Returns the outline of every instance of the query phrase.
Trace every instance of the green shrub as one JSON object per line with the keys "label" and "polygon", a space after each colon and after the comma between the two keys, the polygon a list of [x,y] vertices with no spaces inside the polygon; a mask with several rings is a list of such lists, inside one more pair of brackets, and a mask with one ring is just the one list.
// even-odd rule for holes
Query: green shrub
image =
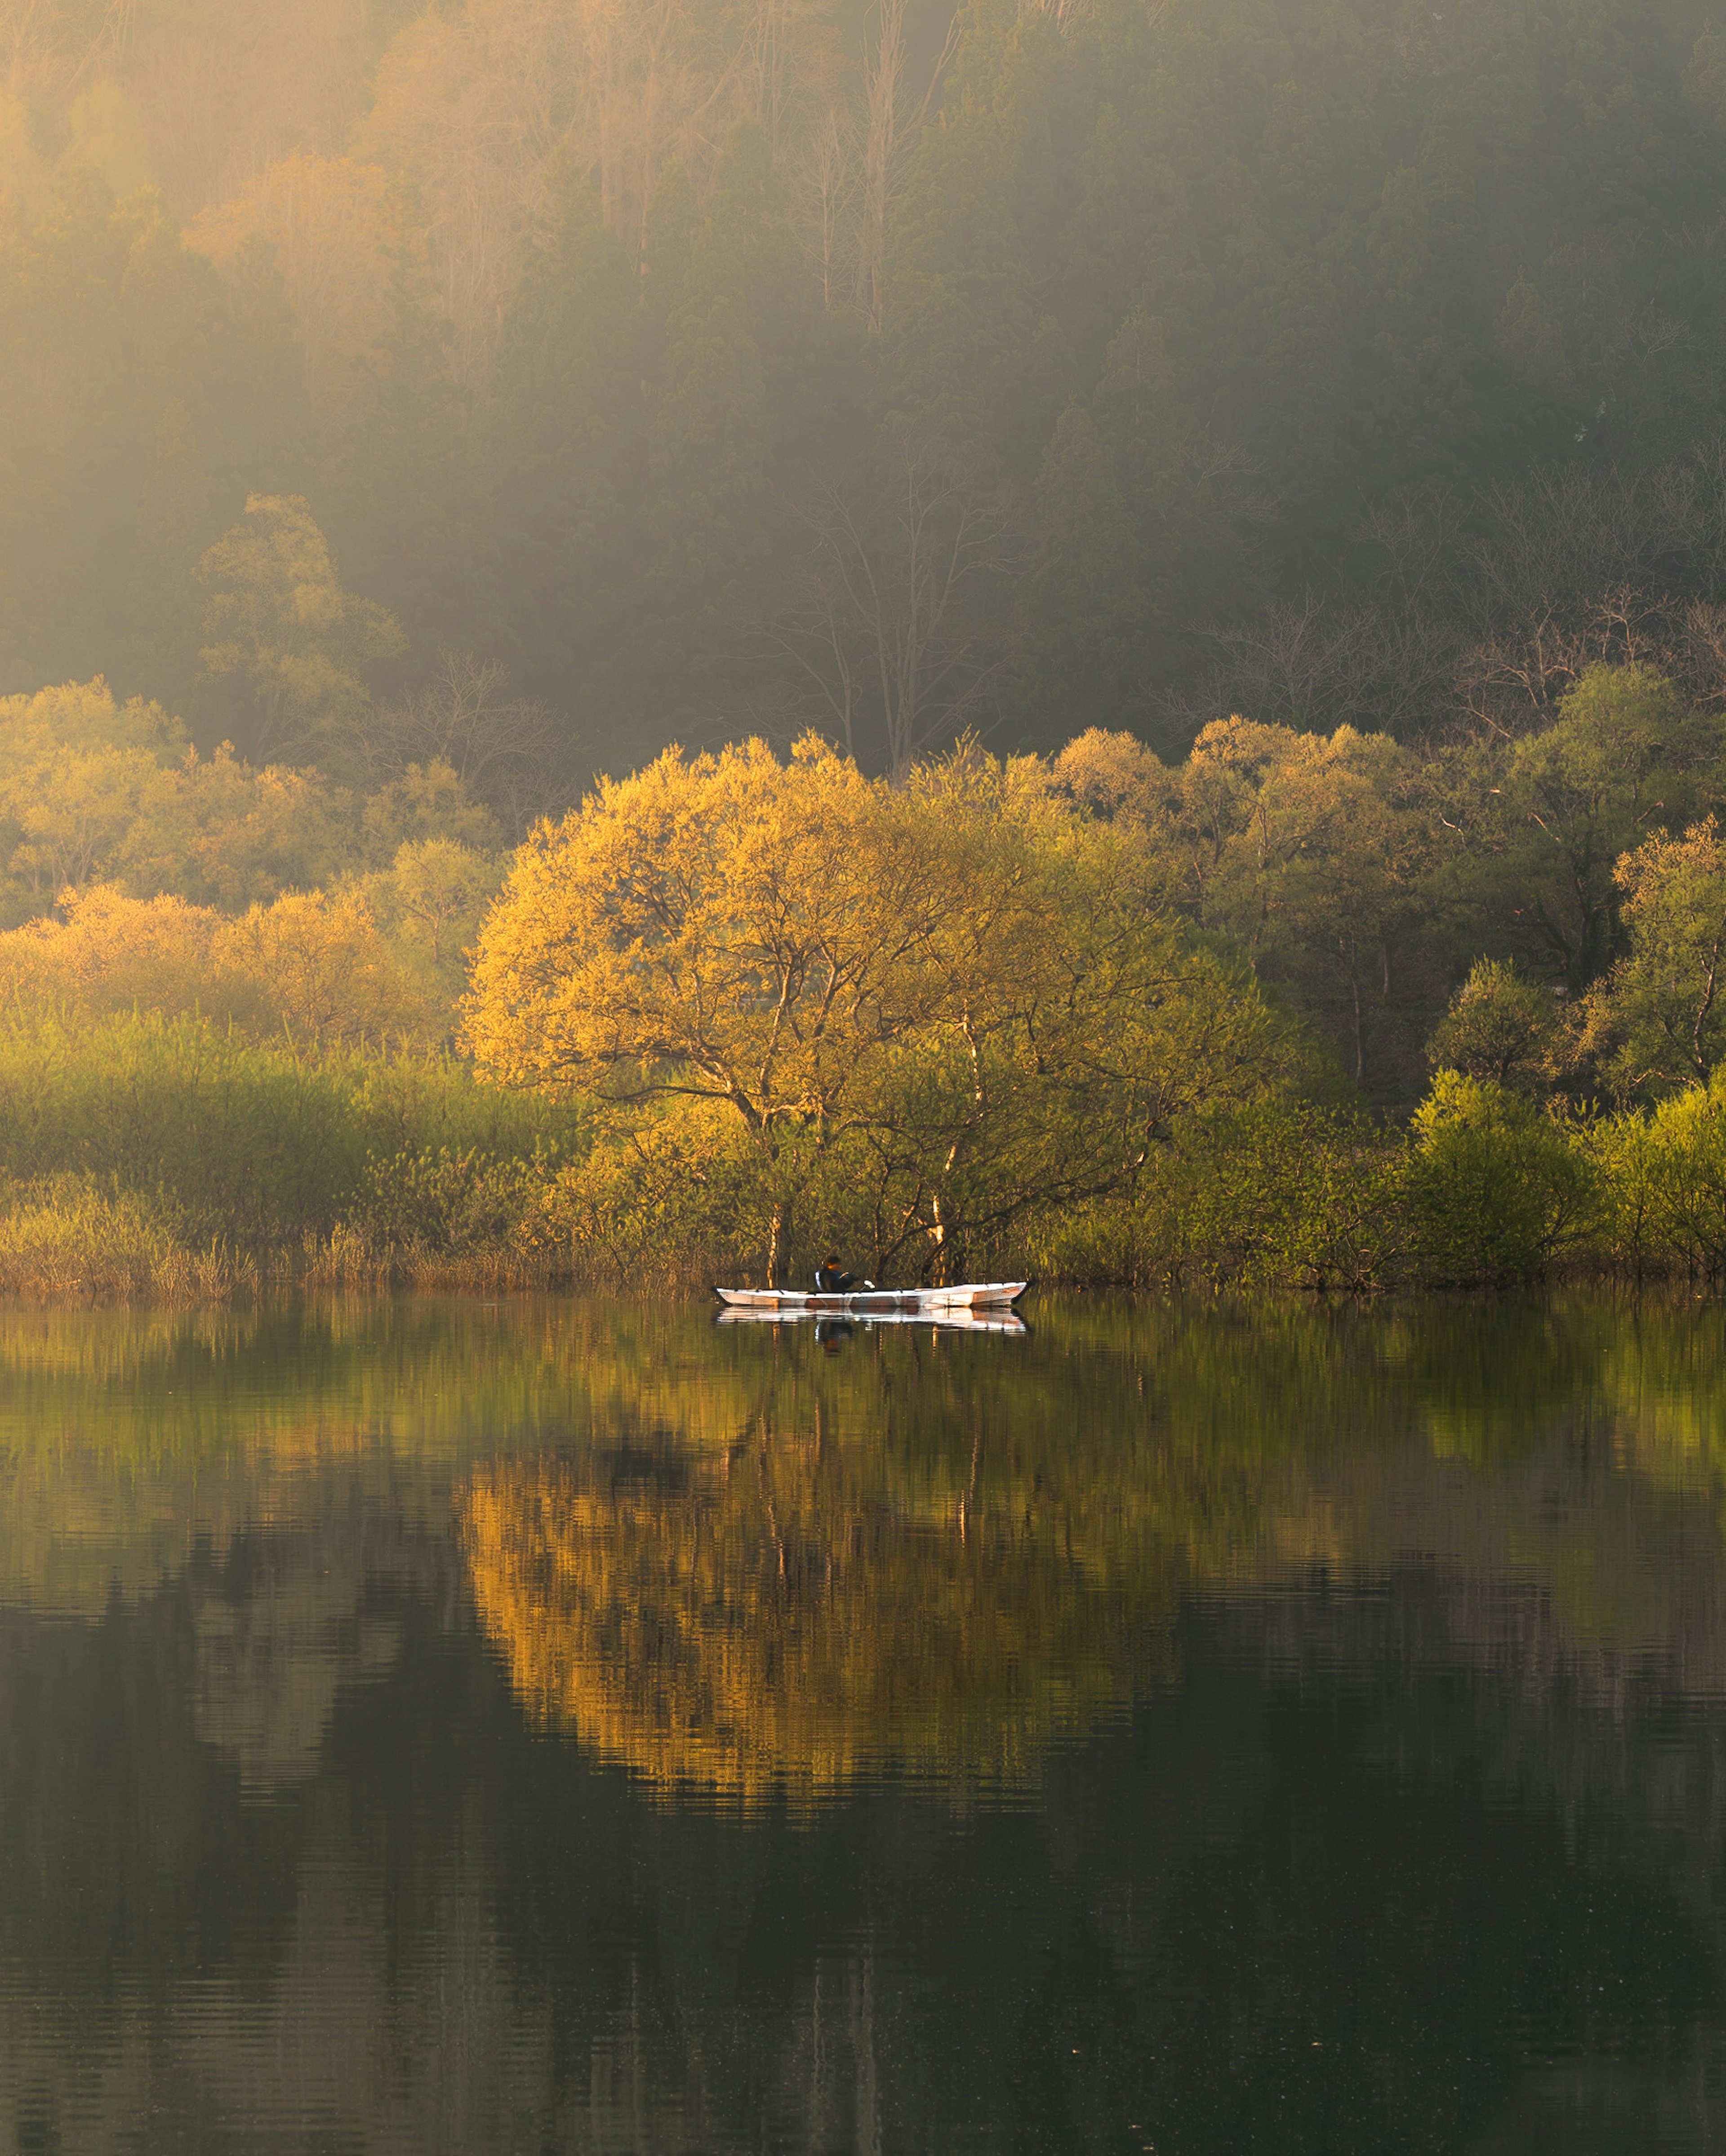
{"label": "green shrub", "polygon": [[123,1014],[77,1025],[59,1019],[15,1016],[0,1029],[0,1170],[22,1182],[69,1173],[157,1199],[194,1245],[220,1237],[253,1249],[328,1229],[352,1199],[366,1163],[367,1137],[337,1066],[303,1057],[287,1048],[258,1048],[204,1020]]}
{"label": "green shrub", "polygon": [[1441,1070],[1414,1119],[1414,1144],[1406,1185],[1410,1233],[1421,1275],[1436,1283],[1505,1285],[1532,1278],[1582,1246],[1600,1218],[1599,1174],[1586,1149],[1555,1116],[1492,1081]]}
{"label": "green shrub", "polygon": [[543,1178],[535,1161],[505,1158],[477,1149],[439,1146],[402,1150],[389,1157],[369,1156],[348,1223],[374,1246],[444,1256],[462,1256],[519,1244],[542,1194]]}
{"label": "green shrub", "polygon": [[1159,1281],[1366,1292],[1394,1285],[1405,1275],[1407,1238],[1402,1199],[1407,1150],[1360,1116],[1311,1102],[1287,1100],[1198,1118],[1174,1141],[1153,1154],[1133,1196],[1063,1211],[1037,1224],[1027,1243],[1033,1270],[1053,1278],[1148,1285]]}
{"label": "green shrub", "polygon": [[1650,1117],[1637,1109],[1602,1117],[1579,1130],[1578,1139],[1592,1161],[1597,1181],[1598,1206],[1595,1233],[1595,1252],[1602,1263],[1640,1276],[1650,1271],[1663,1271],[1678,1260],[1672,1244],[1667,1184],[1669,1147],[1662,1145]]}
{"label": "green shrub", "polygon": [[1706,1088],[1692,1088],[1662,1101],[1647,1121],[1639,1144],[1626,1132],[1619,1144],[1616,1183],[1621,1212],[1639,1199],[1646,1205],[1652,1249],[1684,1270],[1715,1278],[1726,1271],[1726,1070],[1716,1070]]}
{"label": "green shrub", "polygon": [[187,1248],[178,1233],[178,1223],[159,1204],[140,1194],[103,1188],[86,1178],[61,1176],[9,1191],[0,1209],[0,1292],[63,1299],[155,1298],[177,1300],[256,1285],[256,1271],[243,1258],[215,1245],[204,1252]]}

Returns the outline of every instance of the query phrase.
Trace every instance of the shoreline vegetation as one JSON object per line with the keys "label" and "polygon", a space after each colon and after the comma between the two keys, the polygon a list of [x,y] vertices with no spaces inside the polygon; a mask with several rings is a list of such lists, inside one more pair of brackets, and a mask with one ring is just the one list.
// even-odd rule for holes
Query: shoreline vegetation
{"label": "shoreline vegetation", "polygon": [[[1128,735],[1086,734],[1056,757],[990,757],[971,741],[890,783],[810,736],[784,757],[757,741],[691,757],[674,750],[506,848],[449,767],[415,767],[383,798],[356,803],[298,773],[296,815],[324,834],[326,878],[308,889],[230,877],[226,906],[207,886],[258,840],[262,802],[284,776],[233,763],[215,808],[187,809],[196,759],[169,767],[118,746],[161,721],[91,686],[0,703],[0,747],[23,745],[8,799],[13,886],[26,917],[0,934],[0,1294],[51,1299],[223,1300],[302,1290],[704,1289],[710,1282],[800,1279],[830,1244],[883,1281],[1023,1276],[1047,1285],[1375,1292],[1595,1276],[1714,1281],[1726,1272],[1726,1024],[1714,978],[1726,922],[1726,867],[1713,817],[1720,728],[1641,668],[1592,668],[1534,744],[1544,777],[1530,809],[1554,861],[1530,856],[1512,903],[1492,826],[1446,841],[1478,769],[1425,766],[1380,737],[1314,737],[1230,721],[1170,767]],[[1394,902],[1477,956],[1430,1033],[1420,1096],[1378,1101],[1345,1069],[1354,1032],[1275,952],[1298,948],[1305,909],[1348,910],[1358,928]],[[1528,918],[1563,925],[1566,903],[1594,937],[1596,961],[1574,997],[1530,962]],[[30,913],[23,870],[93,810],[109,819],[75,882]]]}
{"label": "shoreline vegetation", "polygon": [[[3,1048],[9,1065],[44,1046],[67,1056],[68,1107],[93,1108],[112,1081],[128,1086],[137,1124],[96,1144],[66,1118],[44,1155],[103,1163],[28,1173],[13,1141],[0,1191],[0,1296],[45,1301],[221,1302],[305,1292],[485,1293],[603,1290],[702,1294],[711,1282],[754,1279],[740,1231],[692,1245],[662,1215],[625,1228],[599,1187],[619,1167],[603,1144],[586,1150],[579,1122],[527,1117],[500,1132],[496,1100],[458,1066],[231,1045],[208,1022],[136,1018],[73,1038],[13,1020]],[[972,1271],[1056,1287],[1263,1291],[1355,1295],[1591,1281],[1716,1284],[1726,1272],[1726,1084],[1656,1111],[1573,1118],[1553,1116],[1491,1084],[1445,1073],[1411,1130],[1389,1132],[1348,1111],[1293,1100],[1195,1122],[1127,1194],[1033,1219],[977,1250]],[[239,1193],[252,1152],[217,1151],[290,1091],[312,1105],[327,1152],[297,1188]],[[226,1101],[182,1125],[184,1158],[172,1162],[144,1130],[186,1106],[182,1065],[199,1055],[225,1063]]]}

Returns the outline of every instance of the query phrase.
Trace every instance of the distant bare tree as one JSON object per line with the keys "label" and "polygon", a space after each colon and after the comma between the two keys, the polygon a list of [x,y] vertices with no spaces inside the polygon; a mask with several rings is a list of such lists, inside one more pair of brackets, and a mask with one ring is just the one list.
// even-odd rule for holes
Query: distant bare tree
{"label": "distant bare tree", "polygon": [[1588,609],[1607,590],[1726,598],[1726,456],[1711,443],[1688,457],[1636,475],[1571,466],[1548,468],[1483,490],[1454,549],[1451,576],[1453,608],[1482,635],[1494,633],[1515,617],[1548,610],[1560,616]]}
{"label": "distant bare tree", "polygon": [[455,770],[470,798],[492,807],[511,834],[520,834],[541,815],[566,805],[579,778],[557,716],[537,702],[508,696],[508,671],[501,663],[464,653],[444,653],[429,685],[400,703],[366,710],[350,737],[358,778],[370,789],[388,784],[411,765],[442,762]]}
{"label": "distant bare tree", "polygon": [[797,229],[819,278],[824,307],[830,312],[853,297],[857,275],[856,230],[861,180],[855,122],[848,107],[837,99],[828,105],[794,172],[793,186]]}
{"label": "distant bare tree", "polygon": [[43,95],[64,95],[80,82],[123,57],[132,35],[138,0],[108,0],[105,6],[69,8],[63,0],[0,0],[0,79],[14,89],[29,89]]}
{"label": "distant bare tree", "polygon": [[1584,671],[1596,664],[1646,664],[1664,673],[1688,672],[1687,641],[1705,632],[1706,615],[1698,614],[1695,631],[1686,631],[1687,611],[1672,601],[1626,586],[1598,593],[1590,603],[1563,609],[1544,604],[1533,607],[1464,653],[1457,667],[1451,726],[1509,738],[1549,722],[1557,714],[1559,703]]}
{"label": "distant bare tree", "polygon": [[1462,644],[1452,624],[1423,608],[1356,604],[1310,591],[1292,601],[1271,601],[1255,621],[1202,629],[1218,657],[1196,689],[1180,690],[1162,700],[1164,723],[1171,737],[1189,737],[1210,720],[1235,711],[1266,722],[1329,733],[1343,725],[1407,737],[1438,721],[1447,707]]}
{"label": "distant bare tree", "polygon": [[903,183],[911,157],[957,44],[960,21],[955,10],[946,39],[920,99],[907,99],[904,82],[907,51],[905,23],[907,0],[876,0],[864,64],[863,151],[855,290],[856,301],[871,330],[879,331],[882,319],[886,237],[891,206]]}
{"label": "distant bare tree", "polygon": [[1509,737],[1549,722],[1579,674],[1594,664],[1644,662],[1679,680],[1695,701],[1718,703],[1726,694],[1726,447],[1708,441],[1683,459],[1634,475],[1578,465],[1544,469],[1477,491],[1398,501],[1370,511],[1359,535],[1351,578],[1329,590],[1268,603],[1254,619],[1193,629],[1209,641],[1215,658],[1197,685],[1167,695],[1161,706],[1171,739],[1228,711],[1327,732],[1344,723],[1410,738],[1465,732]]}
{"label": "distant bare tree", "polygon": [[813,542],[799,602],[770,631],[771,645],[790,663],[803,716],[864,761],[880,758],[896,784],[931,742],[950,737],[973,719],[1004,658],[997,605],[1020,558],[1017,521],[1002,494],[981,484],[938,444],[903,439],[879,464],[819,489],[804,512]]}
{"label": "distant bare tree", "polygon": [[1051,18],[1063,33],[1092,12],[1096,0],[1027,0],[1028,8]]}
{"label": "distant bare tree", "polygon": [[831,44],[824,0],[750,0],[742,23],[738,67],[747,99],[778,159],[819,127],[826,103],[820,79],[820,58]]}

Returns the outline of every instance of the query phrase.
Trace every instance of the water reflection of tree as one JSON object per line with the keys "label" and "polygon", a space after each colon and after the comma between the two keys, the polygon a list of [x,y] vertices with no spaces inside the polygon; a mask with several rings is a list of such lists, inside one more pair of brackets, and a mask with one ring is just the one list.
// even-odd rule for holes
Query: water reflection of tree
{"label": "water reflection of tree", "polygon": [[593,1453],[580,1460],[500,1462],[475,1475],[464,1500],[467,1543],[480,1613],[506,1653],[516,1691],[535,1715],[667,1788],[693,1784],[752,1804],[777,1786],[803,1799],[831,1793],[870,1766],[896,1763],[965,1784],[1018,1779],[1050,1736],[1085,1725],[1166,1659],[1171,1568],[1151,1539],[1131,1554],[1096,1536],[1100,1508],[1130,1535],[1136,1494],[1118,1475],[1112,1492],[1075,1489],[1053,1459],[986,1472],[980,1427],[961,1471],[937,1491],[926,1471],[902,1481],[872,1429],[778,1430],[764,1419],[721,1448],[692,1450],[662,1440],[644,1451]]}

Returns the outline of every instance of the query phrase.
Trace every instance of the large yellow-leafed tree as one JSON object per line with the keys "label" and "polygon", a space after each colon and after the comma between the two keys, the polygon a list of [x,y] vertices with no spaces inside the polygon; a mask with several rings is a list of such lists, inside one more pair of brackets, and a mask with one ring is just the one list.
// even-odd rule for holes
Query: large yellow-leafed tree
{"label": "large yellow-leafed tree", "polygon": [[478,945],[469,1011],[470,1040],[480,1063],[507,1081],[587,1090],[618,1109],[640,1109],[665,1100],[728,1109],[742,1127],[769,1186],[769,1277],[782,1272],[793,1200],[814,1155],[866,1116],[893,1046],[934,1014],[943,995],[933,945],[950,898],[912,829],[854,766],[811,741],[785,765],[758,742],[689,760],[675,750],[625,782],[606,782],[559,826],[542,826],[523,848]]}
{"label": "large yellow-leafed tree", "polygon": [[770,1281],[783,1278],[800,1199],[818,1188],[824,1214],[885,1264],[937,1279],[1034,1210],[1122,1188],[1176,1116],[1213,1096],[1247,1097],[1275,1079],[1286,1059],[1282,1034],[1253,989],[1158,913],[1134,850],[1071,814],[1034,758],[1004,766],[968,752],[893,788],[812,740],[783,762],[758,742],[689,760],[672,752],[629,781],[605,783],[558,827],[543,826],[523,849],[480,938],[467,1014],[468,1039],[481,1065],[505,1081],[587,1095],[676,1175],[700,1179],[727,1142],[744,1150],[729,1184],[761,1218]]}

